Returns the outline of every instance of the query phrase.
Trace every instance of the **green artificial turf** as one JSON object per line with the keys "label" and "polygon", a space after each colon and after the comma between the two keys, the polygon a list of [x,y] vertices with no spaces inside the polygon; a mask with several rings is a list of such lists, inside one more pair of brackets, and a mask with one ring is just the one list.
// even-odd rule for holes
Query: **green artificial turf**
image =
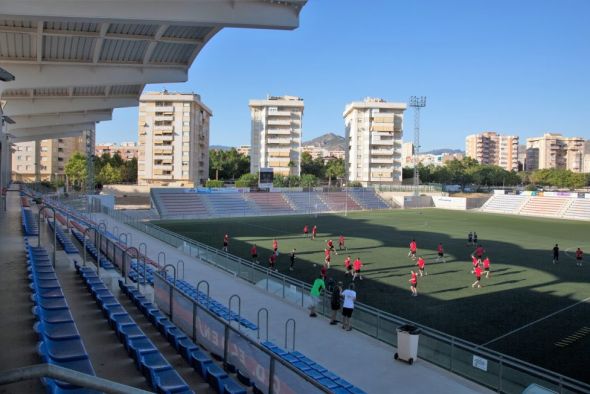
{"label": "green artificial turf", "polygon": [[[265,264],[272,249],[272,239],[276,237],[279,243],[278,271],[311,284],[324,261],[325,240],[332,239],[337,247],[339,234],[345,235],[348,251],[333,257],[329,276],[346,284],[351,280],[344,273],[343,261],[347,252],[353,260],[358,256],[364,262],[363,281],[356,280],[358,301],[478,344],[483,344],[531,322],[590,297],[590,257],[582,269],[575,266],[574,249],[580,247],[590,255],[590,223],[584,222],[430,209],[359,212],[337,215],[262,217],[180,221],[160,221],[155,224],[214,247],[222,248],[223,234],[230,234],[230,253],[249,259],[249,251],[252,244],[257,243],[260,263]],[[582,327],[590,327],[590,304],[584,302],[528,328],[489,344],[491,348],[585,381],[590,381],[587,367],[590,363],[590,334],[565,347],[559,347],[554,344]],[[468,231],[476,231],[491,260],[491,275],[489,279],[482,278],[482,289],[470,287],[476,278],[470,273],[472,246],[465,246]],[[413,238],[418,242],[418,256],[425,256],[428,275],[418,280],[419,297],[411,297],[408,280],[415,263],[408,256],[408,244]],[[318,238],[314,241],[302,237],[304,224],[318,225]],[[447,263],[435,263],[437,242],[443,242]],[[552,264],[552,247],[558,242],[562,251],[559,265]],[[290,273],[288,252],[293,248],[298,249],[295,270]]]}

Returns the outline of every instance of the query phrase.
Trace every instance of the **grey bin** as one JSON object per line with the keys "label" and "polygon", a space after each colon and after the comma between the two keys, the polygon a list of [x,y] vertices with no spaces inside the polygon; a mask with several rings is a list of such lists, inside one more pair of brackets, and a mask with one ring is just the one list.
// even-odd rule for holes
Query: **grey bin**
{"label": "grey bin", "polygon": [[411,325],[404,325],[397,328],[397,351],[394,355],[394,358],[405,361],[412,365],[417,358],[420,329]]}

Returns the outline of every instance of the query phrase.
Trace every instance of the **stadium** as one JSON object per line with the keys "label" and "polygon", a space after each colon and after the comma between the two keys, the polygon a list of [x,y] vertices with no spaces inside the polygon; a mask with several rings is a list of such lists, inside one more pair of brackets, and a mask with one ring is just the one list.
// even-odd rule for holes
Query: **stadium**
{"label": "stadium", "polygon": [[[5,393],[357,393],[590,393],[590,314],[587,264],[576,251],[590,251],[590,192],[529,192],[508,188],[475,198],[451,196],[434,185],[368,187],[258,188],[152,187],[140,197],[149,200],[150,209],[116,210],[112,194],[56,193],[39,183],[10,183],[11,143],[94,132],[96,122],[111,119],[115,107],[135,106],[146,83],[186,81],[189,68],[205,44],[223,28],[296,29],[305,0],[191,1],[136,9],[132,0],[121,0],[116,6],[100,0],[73,8],[67,1],[57,1],[50,9],[39,1],[3,5],[0,30],[2,62],[2,112],[0,248],[3,256],[0,388]],[[339,281],[345,289],[353,283],[356,296],[350,330],[340,324],[330,324],[332,295]],[[354,280],[343,263],[347,255],[360,262]],[[474,269],[484,263],[475,257],[491,261],[489,276]],[[425,260],[424,273],[411,283],[419,259]],[[322,276],[327,287],[314,295],[314,284]],[[412,240],[418,244],[414,258],[409,251]],[[552,254],[556,243],[560,249],[558,262]],[[335,323],[341,323],[343,312],[337,311]]]}

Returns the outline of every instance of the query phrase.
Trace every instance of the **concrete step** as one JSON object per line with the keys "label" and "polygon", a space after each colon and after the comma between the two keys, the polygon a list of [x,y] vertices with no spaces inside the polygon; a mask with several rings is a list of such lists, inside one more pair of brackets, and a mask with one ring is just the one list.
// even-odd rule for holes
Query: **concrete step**
{"label": "concrete step", "polygon": [[150,386],[141,373],[136,369],[133,359],[130,357],[103,315],[101,310],[75,270],[73,265],[62,251],[57,251],[56,272],[73,316],[97,376],[120,383],[146,390],[151,390]]}

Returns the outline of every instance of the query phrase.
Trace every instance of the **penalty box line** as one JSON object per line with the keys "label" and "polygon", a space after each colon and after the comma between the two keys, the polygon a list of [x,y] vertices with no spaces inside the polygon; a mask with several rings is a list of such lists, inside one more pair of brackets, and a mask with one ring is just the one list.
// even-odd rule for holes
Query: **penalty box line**
{"label": "penalty box line", "polygon": [[561,309],[543,317],[511,331],[505,334],[491,340],[479,346],[482,347],[487,346],[492,343],[502,339],[524,329],[556,315],[562,312],[572,308],[582,303],[584,303],[590,300],[590,296],[584,299]]}

